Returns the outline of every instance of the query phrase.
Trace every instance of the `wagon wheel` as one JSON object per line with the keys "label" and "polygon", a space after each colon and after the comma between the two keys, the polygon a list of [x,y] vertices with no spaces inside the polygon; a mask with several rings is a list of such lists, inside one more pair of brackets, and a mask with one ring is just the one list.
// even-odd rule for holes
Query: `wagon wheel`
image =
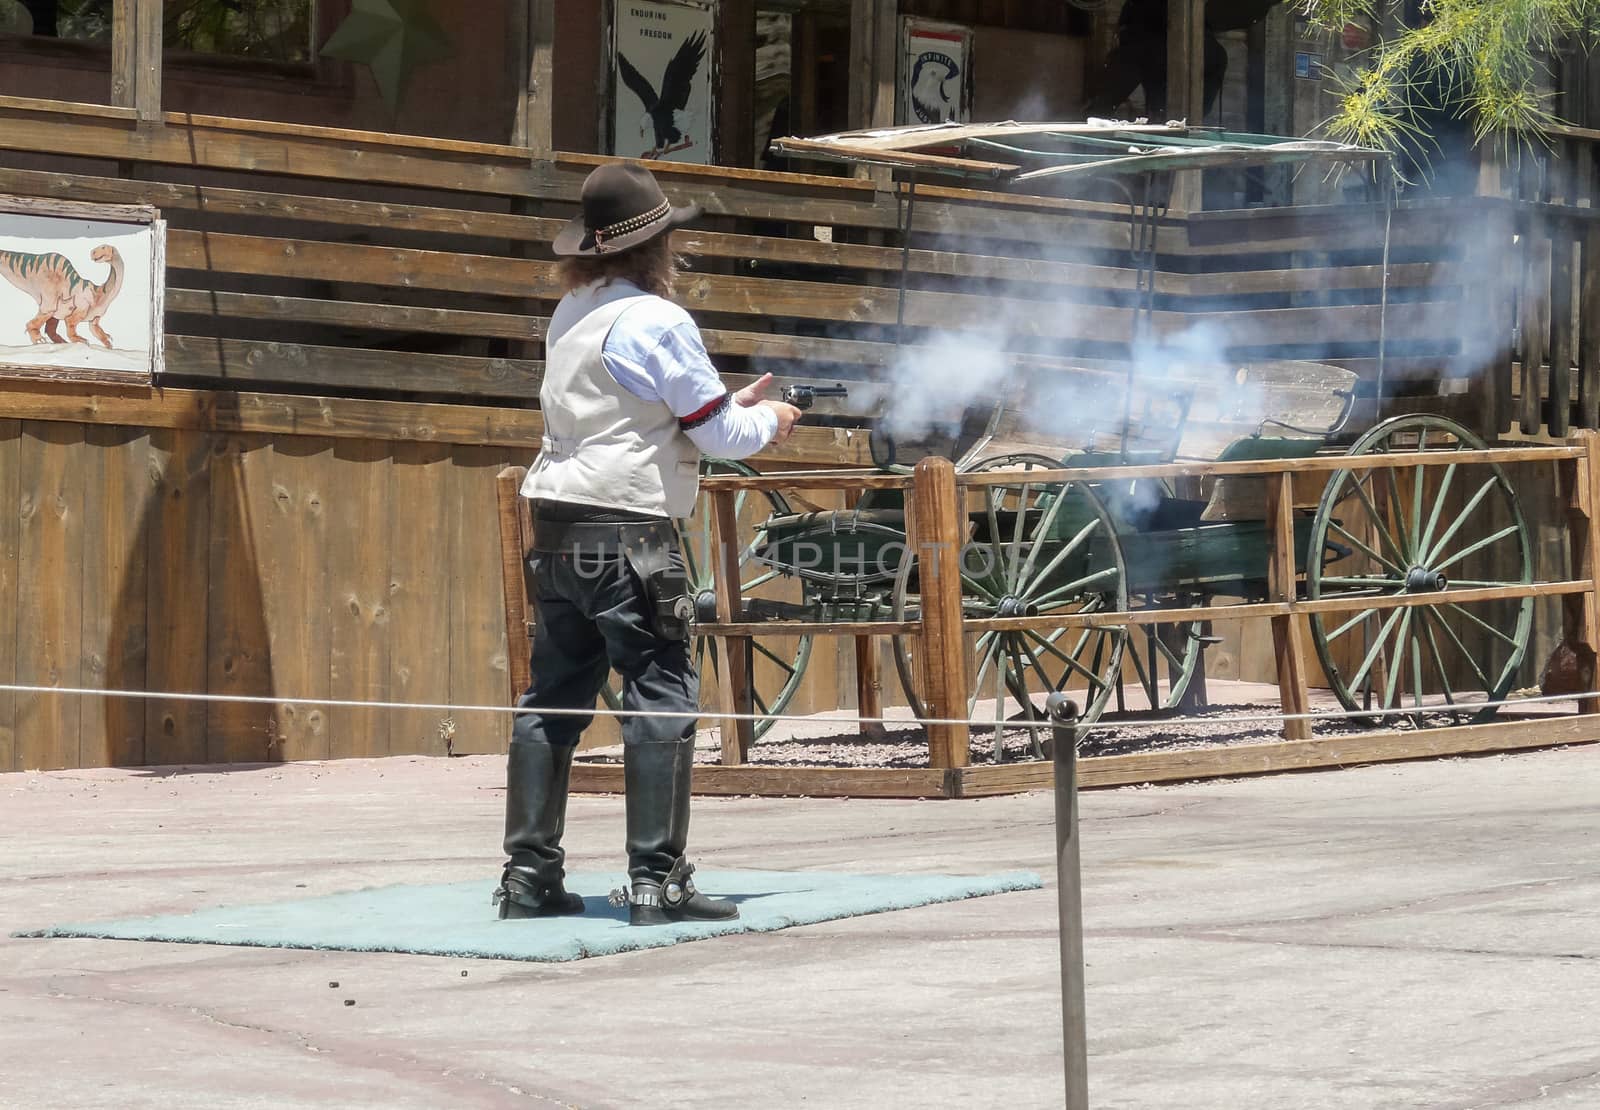
{"label": "wagon wheel", "polygon": [[[1533,565],[1530,537],[1514,490],[1499,464],[1463,462],[1441,466],[1334,472],[1316,511],[1306,565],[1307,597],[1314,599],[1418,595],[1450,589],[1530,584]],[[1481,602],[1425,604],[1401,608],[1370,608],[1310,616],[1313,643],[1335,694],[1348,710],[1397,709],[1406,705],[1455,718],[1488,719],[1496,710],[1470,708],[1474,700],[1500,701],[1510,692],[1529,643],[1535,601],[1532,597]],[[1350,448],[1351,455],[1399,451],[1483,449],[1484,443],[1472,432],[1442,417],[1414,415],[1393,418],[1371,429]],[[1420,723],[1424,712],[1407,714]]]}
{"label": "wagon wheel", "polygon": [[[799,687],[812,650],[811,635],[752,638],[752,701],[757,712],[768,715],[781,714],[792,700]],[[693,514],[678,523],[679,538],[691,591],[698,611],[714,610],[714,560],[709,499],[701,498]],[[794,601],[803,600],[804,588],[799,579],[781,576],[780,572],[752,560],[755,540],[740,552],[740,564],[744,571],[741,595],[747,598],[764,586],[762,596]],[[774,515],[789,515],[793,510],[776,490],[740,490],[735,495],[735,515],[742,529],[754,529]],[[701,707],[714,709],[721,667],[720,649],[714,637],[695,634],[692,650],[697,673],[701,675]],[[742,462],[707,458],[701,462],[700,474],[755,476],[758,472]],[[614,673],[601,694],[607,706],[621,709],[620,681]],[[768,731],[774,722],[764,718],[753,725],[756,738]]]}
{"label": "wagon wheel", "polygon": [[[1028,481],[1027,471],[1059,467],[1056,461],[1039,455],[1008,455],[982,460],[967,472],[1016,469],[1016,483],[970,490],[968,507],[975,534],[962,555],[963,615],[970,619],[1028,615],[1069,615],[1124,612],[1127,608],[1126,569],[1112,518],[1093,489],[1083,482]],[[1103,710],[1119,676],[1127,634],[1120,625],[1032,631],[982,632],[970,638],[967,715],[973,719],[979,700],[992,699],[995,759],[1003,760],[1006,730],[1024,728],[1034,755],[1042,759],[1048,727],[1044,704],[1050,692],[1067,691],[1081,708],[1081,721],[1093,722]],[[911,708],[918,716],[927,717],[915,655],[916,637],[902,634],[893,640],[896,665]],[[893,597],[894,620],[916,620],[915,559],[902,562]]]}
{"label": "wagon wheel", "polygon": [[[1123,668],[1116,687],[1116,704],[1118,712],[1127,712],[1125,688],[1131,680],[1141,690],[1150,711],[1163,712],[1180,708],[1200,667],[1205,644],[1205,622],[1192,622],[1128,625]],[[1130,520],[1130,506],[1150,506],[1153,498],[1161,500],[1177,497],[1173,484],[1166,478],[1143,478],[1133,480],[1115,479],[1093,483],[1095,489],[1124,530],[1140,528],[1136,520]],[[1134,609],[1202,605],[1204,598],[1192,596],[1162,597],[1152,592],[1131,594]]]}
{"label": "wagon wheel", "polygon": [[[1124,687],[1131,667],[1133,679],[1145,695],[1147,705],[1153,711],[1162,712],[1174,710],[1181,706],[1199,669],[1205,645],[1205,625],[1203,621],[1137,625],[1128,627],[1128,640],[1124,653],[1126,665],[1117,683],[1117,702],[1119,711],[1125,711]],[[1135,608],[1152,608],[1162,603],[1154,595],[1141,595]],[[1177,604],[1186,607],[1193,603],[1192,599],[1179,598]]]}

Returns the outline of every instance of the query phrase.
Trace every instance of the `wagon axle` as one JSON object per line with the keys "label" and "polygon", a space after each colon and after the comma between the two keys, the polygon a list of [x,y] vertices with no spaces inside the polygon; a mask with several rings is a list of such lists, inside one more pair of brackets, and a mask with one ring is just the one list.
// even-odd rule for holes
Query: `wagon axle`
{"label": "wagon axle", "polygon": [[1413,566],[1408,570],[1405,580],[1406,593],[1437,592],[1448,589],[1448,581],[1445,575],[1422,566]]}
{"label": "wagon axle", "polygon": [[997,616],[1002,618],[1021,617],[1030,617],[1039,615],[1040,608],[1037,603],[1012,595],[1008,595],[1000,599],[996,609]]}

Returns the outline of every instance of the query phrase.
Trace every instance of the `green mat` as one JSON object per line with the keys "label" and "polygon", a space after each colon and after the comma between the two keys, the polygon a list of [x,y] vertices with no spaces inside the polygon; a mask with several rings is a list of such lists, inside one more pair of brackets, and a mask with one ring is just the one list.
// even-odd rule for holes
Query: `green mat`
{"label": "green mat", "polygon": [[698,871],[695,883],[707,893],[737,901],[741,915],[736,921],[637,928],[626,925],[626,911],[608,905],[606,894],[625,882],[622,874],[580,873],[568,876],[568,888],[584,897],[587,911],[581,916],[500,922],[490,902],[493,880],[431,885],[382,887],[307,899],[209,909],[187,914],[57,926],[13,934],[18,937],[70,937],[285,948],[413,953],[426,955],[559,962],[657,947],[739,933],[760,932],[1006,892],[1039,889],[1042,884],[1036,873],[1009,872],[978,876],[927,874],[866,875],[831,872]]}

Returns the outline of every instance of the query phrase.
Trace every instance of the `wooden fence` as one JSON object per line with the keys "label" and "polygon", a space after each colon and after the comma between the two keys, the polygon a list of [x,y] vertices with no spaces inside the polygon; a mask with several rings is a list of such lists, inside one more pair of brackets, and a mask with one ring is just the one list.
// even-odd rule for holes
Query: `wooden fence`
{"label": "wooden fence", "polygon": [[[594,156],[531,157],[528,149],[172,114],[155,127],[120,108],[0,98],[0,193],[158,206],[169,223],[166,376],[156,391],[97,391],[19,383],[0,386],[0,496],[24,510],[0,523],[0,600],[17,598],[0,624],[0,672],[60,685],[123,678],[151,689],[259,691],[275,697],[364,689],[420,699],[427,690],[503,702],[505,642],[494,565],[494,472],[505,463],[526,463],[537,441],[543,333],[560,292],[548,243],[570,215]],[[1388,391],[1498,430],[1512,411],[1510,313],[1499,293],[1503,260],[1452,233],[1466,223],[1518,217],[1497,200],[1466,209],[1415,204],[1395,211],[1387,304],[1382,291],[1384,210],[1377,204],[1160,216],[1149,259],[1139,250],[1126,207],[921,186],[905,244],[906,191],[851,179],[658,165],[668,195],[705,204],[707,220],[678,238],[689,263],[679,291],[733,385],[767,369],[791,379],[852,382],[849,401],[819,403],[814,420],[770,465],[863,465],[866,423],[919,378],[918,350],[955,331],[987,327],[1022,385],[1127,362],[1140,317],[1143,262],[1155,267],[1149,334],[1169,340],[1203,327],[1227,359],[1315,358],[1355,369],[1371,399],[1383,331]],[[137,730],[133,704],[0,699],[0,767],[442,750],[437,714],[383,727],[347,713],[350,730],[285,708],[148,707]],[[441,632],[442,609],[399,588],[390,607],[375,592],[382,560],[420,560],[424,550],[442,556],[454,613],[472,613],[473,628]],[[455,750],[487,750],[501,743],[498,726],[456,721]],[[815,704],[850,704],[847,678],[822,681]],[[485,571],[469,570],[465,536],[481,532]],[[41,712],[58,714],[49,730],[18,728]],[[384,533],[415,547],[357,547]]]}
{"label": "wooden fence", "polygon": [[[775,489],[791,491],[894,490],[906,497],[913,546],[920,554],[920,601],[915,619],[903,621],[755,620],[743,615],[736,574],[718,581],[718,620],[698,630],[720,640],[722,659],[745,659],[751,639],[796,632],[843,638],[913,636],[927,715],[928,760],[925,769],[749,766],[752,698],[737,667],[723,670],[717,697],[723,710],[721,763],[696,770],[698,792],[870,796],[970,797],[1038,789],[1051,782],[1049,761],[971,766],[967,718],[974,681],[971,637],[985,633],[1072,630],[1198,619],[1270,621],[1286,742],[1192,752],[1089,758],[1083,762],[1086,786],[1232,775],[1488,751],[1508,751],[1600,739],[1600,697],[1579,700],[1579,717],[1482,723],[1433,730],[1312,737],[1307,618],[1341,620],[1358,611],[1399,616],[1456,606],[1548,597],[1564,607],[1569,643],[1591,648],[1600,642],[1600,437],[1589,432],[1575,446],[1460,450],[1230,462],[1204,467],[1169,465],[1029,471],[1026,482],[1096,482],[1136,477],[1172,481],[1205,473],[1264,479],[1269,489],[1265,561],[1269,583],[1266,600],[1175,611],[1028,613],[973,619],[964,612],[969,580],[960,553],[970,531],[968,494],[1025,480],[1003,472],[959,475],[947,459],[925,458],[911,475],[850,473],[710,478],[706,483],[723,550],[738,551],[745,537],[733,533],[734,498],[740,491]],[[1488,588],[1477,582],[1402,593],[1349,590],[1320,598],[1303,597],[1297,583],[1295,477],[1408,472],[1417,476],[1459,465],[1489,467],[1532,462],[1559,467],[1566,501],[1565,538],[1575,570],[1570,576],[1547,580],[1534,573]],[[1436,675],[1400,676],[1397,661],[1388,676],[1420,707],[1456,700]],[[581,763],[573,769],[576,789],[618,789],[622,775],[617,765]],[[1468,645],[1497,634],[1486,625],[1482,634],[1466,629]],[[1396,504],[1394,522],[1403,529],[1404,509]],[[1452,630],[1462,652],[1473,650]]]}

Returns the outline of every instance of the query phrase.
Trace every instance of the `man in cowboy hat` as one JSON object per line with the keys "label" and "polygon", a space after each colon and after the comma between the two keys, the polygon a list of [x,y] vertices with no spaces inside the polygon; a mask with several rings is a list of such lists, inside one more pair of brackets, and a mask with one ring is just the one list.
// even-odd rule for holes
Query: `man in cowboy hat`
{"label": "man in cowboy hat", "polygon": [[[688,646],[687,586],[673,522],[694,510],[701,453],[739,459],[786,438],[801,413],[792,406],[762,398],[771,376],[730,395],[709,360],[699,332],[686,311],[668,300],[675,271],[669,232],[699,215],[699,206],[672,207],[649,171],[635,164],[609,164],[592,171],[581,190],[581,213],[554,240],[566,293],[552,317],[540,398],[546,432],[521,493],[533,501],[535,525],[528,580],[536,614],[531,685],[519,705],[590,710],[611,668],[620,673],[625,708],[671,715],[622,718],[630,888],[612,896],[627,903],[633,925],[736,918],[737,907],[697,892],[685,854],[699,685]],[[517,714],[509,755],[505,869],[496,895],[501,919],[582,913],[583,900],[565,890],[561,840],[573,752],[590,716]]]}

